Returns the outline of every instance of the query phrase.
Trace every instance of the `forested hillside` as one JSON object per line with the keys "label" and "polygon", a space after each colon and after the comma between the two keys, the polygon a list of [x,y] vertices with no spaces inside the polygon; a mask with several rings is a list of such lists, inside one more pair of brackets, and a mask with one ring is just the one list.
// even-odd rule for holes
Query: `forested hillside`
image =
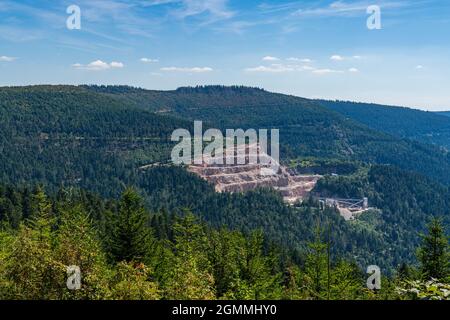
{"label": "forested hillside", "polygon": [[[81,188],[108,198],[116,198],[129,186],[134,186],[142,195],[147,208],[154,212],[182,213],[186,207],[214,228],[227,227],[247,235],[256,229],[262,229],[269,242],[290,251],[294,260],[300,263],[308,247],[307,243],[313,241],[315,225],[333,225],[333,257],[345,257],[361,267],[375,263],[392,272],[401,262],[414,263],[414,248],[419,242],[419,233],[433,214],[448,217],[448,193],[446,185],[450,184],[450,163],[448,153],[436,147],[398,138],[369,128],[315,103],[301,98],[270,93],[256,88],[234,87],[214,87],[181,88],[175,91],[151,91],[127,87],[69,86],[36,86],[30,87],[0,88],[0,178],[2,183],[22,188],[31,188],[41,182],[52,196],[61,187]],[[317,203],[312,200],[297,208],[287,207],[278,194],[270,190],[258,190],[244,194],[218,194],[204,181],[188,173],[182,168],[164,166],[143,170],[141,166],[167,161],[173,144],[168,139],[175,128],[191,128],[193,119],[207,121],[205,125],[221,128],[279,128],[282,160],[294,169],[311,170],[321,169],[320,173],[331,173],[339,166],[339,173],[349,175],[348,180],[365,168],[371,168],[369,174],[351,182],[351,187],[360,186],[357,196],[368,196],[371,203],[382,210],[382,214],[375,212],[354,223],[347,223],[333,210],[320,211]],[[16,212],[14,200],[3,202],[0,211],[3,222],[17,229],[23,217]],[[375,163],[389,164],[420,173],[443,183],[443,185],[413,174],[399,170],[392,173],[384,167],[370,166]],[[347,190],[345,177],[334,189]],[[306,161],[315,164],[306,167],[298,166]],[[328,188],[317,189],[325,194]]]}
{"label": "forested hillside", "polygon": [[118,195],[125,185],[136,182],[137,166],[168,159],[172,145],[169,139],[173,130],[180,127],[190,128],[190,122],[157,115],[133,107],[115,99],[98,95],[82,88],[63,86],[40,86],[38,87],[10,88],[0,88],[0,144],[2,152],[0,154],[0,178],[3,183],[24,184],[43,183],[53,190],[60,186],[79,186],[107,195]]}
{"label": "forested hillside", "polygon": [[181,88],[175,91],[151,91],[126,87],[112,87],[93,86],[85,88],[112,97],[116,96],[127,103],[134,104],[138,107],[191,120],[203,120],[209,125],[220,129],[233,128],[280,128],[281,155],[285,160],[301,157],[314,157],[334,159],[350,159],[373,163],[396,165],[404,169],[420,172],[447,184],[450,183],[450,154],[438,147],[399,138],[371,129],[366,126],[330,110],[314,101],[296,97],[272,93],[256,88],[211,86],[207,87]]}
{"label": "forested hillside", "polygon": [[428,143],[432,143],[441,146],[450,147],[450,119],[443,117],[444,114],[429,112],[407,108],[363,103],[359,103],[344,101],[334,101],[316,100],[320,104],[343,115],[366,125],[373,129],[395,135],[399,137],[408,138]]}
{"label": "forested hillside", "polygon": [[[180,215],[146,211],[140,196],[132,189],[125,190],[120,199],[106,201],[94,195],[75,189],[60,190],[56,196],[48,197],[42,188],[18,189],[0,186],[0,204],[8,206],[17,220],[13,226],[1,214],[0,245],[0,299],[27,300],[96,300],[101,299],[126,300],[191,299],[195,300],[214,299],[301,299],[314,300],[331,299],[335,300],[368,299],[378,300],[393,299],[445,299],[448,295],[448,244],[441,223],[437,219],[431,223],[418,251],[420,265],[416,268],[404,264],[393,277],[383,277],[381,290],[373,291],[367,289],[363,272],[350,260],[340,257],[330,260],[327,251],[335,245],[327,235],[327,228],[316,225],[313,241],[305,242],[306,249],[299,262],[292,258],[290,251],[267,243],[262,231],[254,230],[247,234],[222,228],[213,230],[187,211]],[[78,290],[71,290],[66,286],[68,266],[77,266],[82,275]]]}
{"label": "forested hillside", "polygon": [[315,191],[326,197],[353,198],[368,197],[370,206],[377,208],[377,211],[364,214],[353,223],[365,229],[369,234],[373,233],[379,235],[385,241],[384,245],[379,246],[379,252],[376,248],[372,253],[377,254],[391,261],[392,265],[397,265],[403,261],[414,262],[414,253],[413,248],[418,245],[420,239],[415,232],[423,232],[427,224],[433,216],[442,218],[444,224],[450,227],[450,192],[449,188],[434,182],[429,179],[415,173],[406,172],[390,166],[372,166],[349,176],[327,176],[317,184]]}

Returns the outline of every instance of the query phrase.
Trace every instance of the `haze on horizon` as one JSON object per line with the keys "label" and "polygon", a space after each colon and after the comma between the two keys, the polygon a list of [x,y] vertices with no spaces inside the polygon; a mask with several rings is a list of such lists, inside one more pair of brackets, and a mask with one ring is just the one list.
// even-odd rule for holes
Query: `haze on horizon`
{"label": "haze on horizon", "polygon": [[[178,87],[215,84],[260,87],[270,91],[309,98],[334,99],[395,105],[430,110],[450,110],[450,18],[450,2],[441,0],[352,0],[316,1],[268,0],[264,1],[214,0],[57,0],[53,1],[3,0],[0,4],[0,86],[40,84],[121,84],[157,90],[172,90]],[[371,4],[380,6],[382,29],[369,31],[366,21],[370,15],[365,11]],[[68,9],[72,4],[80,7],[81,29],[67,29]]]}

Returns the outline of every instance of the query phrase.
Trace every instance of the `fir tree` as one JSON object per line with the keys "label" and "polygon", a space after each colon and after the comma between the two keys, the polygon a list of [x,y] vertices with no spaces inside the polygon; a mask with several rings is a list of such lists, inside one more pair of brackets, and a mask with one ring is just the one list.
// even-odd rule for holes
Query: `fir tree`
{"label": "fir tree", "polygon": [[167,285],[166,297],[169,299],[207,300],[215,298],[214,283],[214,278],[210,270],[211,268],[206,255],[207,243],[207,239],[202,227],[191,213],[187,213],[186,217],[177,222],[173,227],[175,236],[175,243],[174,247],[175,253],[173,267],[171,271],[171,277]]}
{"label": "fir tree", "polygon": [[450,264],[449,260],[450,258],[448,238],[445,234],[444,228],[440,219],[434,218],[428,226],[428,235],[422,235],[422,245],[418,250],[418,258],[421,264],[421,269],[422,275],[425,280],[429,280],[432,278],[440,280],[441,279],[445,279],[450,273]]}
{"label": "fir tree", "polygon": [[148,223],[149,216],[144,208],[141,197],[134,190],[129,188],[123,194],[119,204],[119,209],[114,228],[112,243],[112,253],[115,260],[119,262],[123,261],[132,262],[143,262],[148,257],[151,248],[152,236]]}

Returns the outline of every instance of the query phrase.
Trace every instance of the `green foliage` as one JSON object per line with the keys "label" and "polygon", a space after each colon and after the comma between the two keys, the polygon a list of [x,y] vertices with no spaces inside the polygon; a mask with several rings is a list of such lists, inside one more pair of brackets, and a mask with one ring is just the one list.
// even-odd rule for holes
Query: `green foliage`
{"label": "green foliage", "polygon": [[6,249],[2,263],[4,271],[0,291],[5,299],[11,299],[27,300],[48,299],[54,299],[58,298],[58,291],[59,285],[57,282],[57,276],[65,271],[64,266],[53,259],[51,247],[50,239],[42,236],[39,232],[23,225],[19,229],[14,239]]}
{"label": "green foliage", "polygon": [[55,239],[55,243],[53,251],[53,258],[60,264],[67,266],[78,266],[82,272],[82,285],[80,290],[67,290],[65,280],[68,274],[59,274],[58,281],[63,299],[88,299],[92,300],[105,298],[109,295],[108,280],[111,272],[106,262],[106,258],[97,235],[92,225],[89,217],[82,206],[78,204],[65,208],[61,213],[59,225]]}
{"label": "green foliage", "polygon": [[318,100],[317,102],[324,106],[364,124],[373,129],[391,134],[396,136],[413,139],[424,142],[431,143],[447,147],[450,147],[450,119],[443,116],[447,113],[430,112],[407,108],[363,103],[359,103],[344,101],[328,101]]}
{"label": "green foliage", "polygon": [[152,274],[151,270],[143,264],[136,264],[121,262],[117,266],[116,273],[112,281],[111,298],[115,300],[158,300],[160,297],[160,293],[157,284],[154,282],[149,280]]}
{"label": "green foliage", "polygon": [[450,275],[450,249],[447,236],[446,236],[444,228],[441,221],[435,218],[431,222],[428,227],[428,234],[422,236],[422,245],[418,251],[418,257],[421,264],[421,270],[424,280],[436,279],[441,280],[448,278]]}
{"label": "green foliage", "polygon": [[184,218],[175,223],[173,227],[175,236],[174,249],[175,254],[173,264],[171,271],[171,277],[167,285],[166,294],[166,298],[173,300],[209,300],[215,298],[214,283],[214,278],[210,271],[211,269],[206,253],[207,245],[207,239],[202,226],[196,223],[196,219],[193,215],[188,213]]}
{"label": "green foliage", "polygon": [[397,292],[402,299],[415,300],[450,300],[450,284],[438,282],[435,278],[431,280],[425,281],[415,280],[417,281],[407,281],[400,286],[396,288]]}
{"label": "green foliage", "polygon": [[327,255],[327,250],[328,244],[321,242],[321,230],[317,227],[315,242],[309,243],[309,249],[306,257],[305,270],[305,283],[310,296],[314,299],[320,300],[322,299],[326,299],[329,292],[328,281],[329,279],[328,268],[330,261]]}
{"label": "green foliage", "polygon": [[143,262],[149,254],[151,242],[151,234],[148,228],[148,214],[143,206],[141,197],[132,189],[127,189],[123,194],[120,202],[115,224],[113,228],[112,251],[113,256],[116,261],[139,262]]}
{"label": "green foliage", "polygon": [[[143,212],[139,197],[133,190],[126,190],[119,201],[106,201],[72,190],[64,191],[56,198],[48,197],[41,188],[35,195],[29,195],[39,209],[30,220],[20,222],[19,228],[8,228],[0,232],[0,299],[121,299],[142,300],[167,299],[393,299],[409,299],[416,298],[404,283],[415,281],[416,270],[404,267],[397,279],[383,278],[381,291],[374,293],[365,288],[365,278],[361,270],[352,260],[332,257],[336,247],[333,235],[335,228],[330,228],[327,234],[318,228],[314,239],[304,245],[309,249],[304,255],[284,250],[273,244],[268,245],[261,229],[245,234],[238,231],[211,228],[187,210],[177,217],[166,212],[151,214]],[[141,238],[151,250],[146,254],[146,262],[126,261],[108,263],[106,257],[116,250],[107,239],[100,236],[102,232],[96,227],[104,224],[106,229],[114,229],[118,220],[106,220],[100,223],[92,218],[111,211],[113,216],[120,217],[120,211],[129,213],[125,217],[137,216],[142,218],[122,221],[145,221],[143,215],[151,215],[151,224],[143,224],[148,233],[159,236]],[[66,286],[68,277],[67,267],[73,265],[81,268],[81,290],[69,290]],[[446,278],[440,284],[426,287],[426,295],[446,297]],[[316,224],[323,225],[328,221],[316,217]],[[398,288],[406,290],[399,293]],[[35,223],[36,218],[42,222]]]}
{"label": "green foliage", "polygon": [[[444,228],[449,225],[449,188],[415,173],[419,172],[444,183],[450,183],[450,155],[440,148],[394,137],[371,129],[306,99],[270,93],[256,88],[212,86],[180,89],[167,92],[143,90],[129,87],[49,86],[20,88],[0,88],[0,180],[20,187],[0,186],[0,297],[10,299],[223,299],[327,299],[398,298],[393,289],[398,282],[387,280],[382,292],[374,294],[365,290],[360,268],[374,263],[391,272],[404,262],[414,263],[414,252],[419,243],[418,231],[424,231],[429,216],[442,214]],[[368,213],[351,223],[345,222],[333,209],[319,210],[313,198],[298,207],[287,207],[278,193],[271,190],[257,190],[244,194],[216,194],[212,186],[181,168],[170,167],[166,164],[172,144],[169,138],[175,128],[191,128],[193,119],[206,121],[205,127],[232,128],[279,128],[281,133],[281,154],[292,169],[307,173],[346,174],[351,176],[325,177],[315,191],[329,196],[356,197],[368,196],[370,204],[380,209]],[[81,290],[69,291],[65,285],[68,265],[80,265],[83,273]],[[315,237],[314,227],[325,222],[333,226],[329,239]],[[434,261],[422,250],[423,269],[436,270]],[[416,278],[416,271],[403,272],[400,280]],[[415,172],[408,173],[391,166],[378,166],[371,163],[391,164]],[[35,183],[42,183],[51,195],[46,195],[41,187],[30,189]],[[134,186],[136,191],[129,189],[116,201],[126,185]],[[414,138],[409,131],[398,136]],[[144,166],[157,162],[165,166]],[[195,216],[181,210],[187,207]]]}
{"label": "green foliage", "polygon": [[[365,213],[352,223],[354,227],[361,236],[360,240],[366,242],[372,256],[383,258],[376,261],[366,261],[370,264],[375,263],[384,269],[388,269],[390,274],[403,262],[410,264],[416,263],[415,248],[419,246],[420,240],[418,233],[425,231],[427,222],[434,216],[442,217],[444,226],[448,227],[450,223],[450,192],[448,188],[416,173],[406,172],[391,166],[382,166],[374,165],[367,170],[363,170],[352,175],[334,177],[328,176],[319,181],[314,191],[319,194],[326,197],[351,198],[357,198],[368,197],[370,206],[379,210]],[[363,240],[369,237],[370,241]]]}

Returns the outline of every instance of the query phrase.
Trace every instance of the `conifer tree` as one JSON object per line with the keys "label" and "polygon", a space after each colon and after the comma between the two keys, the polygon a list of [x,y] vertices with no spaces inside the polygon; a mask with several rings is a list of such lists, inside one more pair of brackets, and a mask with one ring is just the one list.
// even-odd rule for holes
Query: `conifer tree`
{"label": "conifer tree", "polygon": [[432,278],[440,280],[449,276],[450,272],[450,256],[448,238],[445,233],[443,225],[441,220],[435,217],[428,226],[428,234],[422,236],[422,245],[418,250],[418,258],[420,262],[422,275],[425,280],[429,280]]}
{"label": "conifer tree", "polygon": [[244,261],[242,278],[245,282],[250,290],[251,294],[251,299],[279,299],[282,293],[281,282],[281,274],[273,274],[272,271],[273,260],[264,255],[263,249],[264,237],[261,229],[253,232],[247,240],[246,257]]}
{"label": "conifer tree", "polygon": [[319,226],[316,231],[316,240],[313,242],[308,244],[309,250],[306,256],[305,269],[306,283],[309,293],[313,299],[326,299],[328,291],[327,289],[328,277],[327,268],[328,270],[327,244],[321,241],[321,231]]}
{"label": "conifer tree", "polygon": [[[107,266],[105,254],[103,252],[98,236],[91,223],[90,218],[81,205],[71,205],[71,207],[64,208],[61,213],[61,221],[57,231],[56,240],[55,257],[62,268],[61,276],[59,282],[61,290],[60,299],[105,299],[109,296],[108,281],[110,275],[110,271]],[[78,290],[68,290],[66,286],[67,274],[67,266],[76,266],[80,268],[81,274],[81,288]]]}
{"label": "conifer tree", "polygon": [[48,199],[46,194],[41,186],[37,186],[33,193],[32,198],[32,205],[31,203],[32,210],[30,219],[29,224],[34,231],[40,241],[47,239],[48,242],[51,235],[53,222],[52,207],[51,203]]}
{"label": "conifer tree", "polygon": [[168,299],[195,300],[204,300],[215,299],[214,280],[206,253],[207,245],[207,239],[202,227],[191,213],[186,213],[188,214],[173,226],[175,237],[175,246],[174,244],[175,255],[170,279],[167,284],[166,296]]}
{"label": "conifer tree", "polygon": [[135,190],[128,188],[123,194],[119,204],[119,208],[114,227],[112,243],[112,255],[117,262],[124,261],[144,262],[150,253],[152,238],[151,230],[148,224],[149,216],[144,207],[141,198]]}

